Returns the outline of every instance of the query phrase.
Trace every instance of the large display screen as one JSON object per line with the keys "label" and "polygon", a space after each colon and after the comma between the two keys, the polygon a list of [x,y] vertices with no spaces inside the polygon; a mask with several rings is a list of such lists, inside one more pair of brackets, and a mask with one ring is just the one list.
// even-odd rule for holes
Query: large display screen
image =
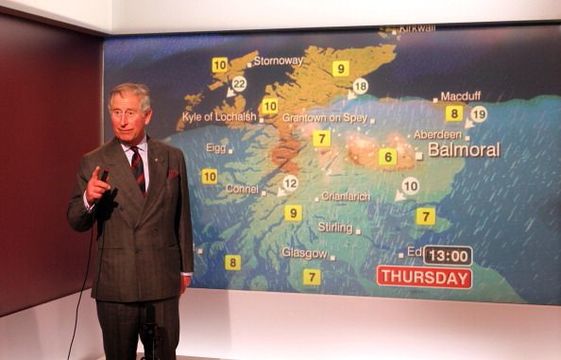
{"label": "large display screen", "polygon": [[[195,244],[194,286],[209,288],[390,297],[561,305],[561,29],[559,24],[470,27],[406,26],[343,30],[170,35],[114,38],[105,42],[104,63],[105,93],[119,82],[142,82],[151,87],[154,113],[149,133],[182,149],[186,156]],[[112,136],[108,121],[104,129],[107,140]]]}

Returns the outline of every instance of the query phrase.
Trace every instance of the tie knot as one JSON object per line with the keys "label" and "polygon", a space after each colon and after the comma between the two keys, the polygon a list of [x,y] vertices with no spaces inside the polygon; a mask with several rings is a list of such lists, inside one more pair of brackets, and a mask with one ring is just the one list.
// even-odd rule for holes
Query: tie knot
{"label": "tie knot", "polygon": [[134,153],[135,154],[139,154],[139,148],[136,146],[131,146],[130,148]]}

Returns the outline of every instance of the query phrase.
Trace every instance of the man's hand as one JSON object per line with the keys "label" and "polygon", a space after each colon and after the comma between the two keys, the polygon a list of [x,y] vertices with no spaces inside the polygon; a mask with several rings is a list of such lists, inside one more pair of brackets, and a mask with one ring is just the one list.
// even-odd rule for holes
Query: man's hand
{"label": "man's hand", "polygon": [[99,179],[100,167],[96,166],[87,184],[85,195],[86,195],[86,199],[89,205],[92,206],[96,200],[99,200],[105,192],[111,188],[111,187],[108,183],[103,181]]}
{"label": "man's hand", "polygon": [[192,280],[192,276],[189,274],[181,274],[180,294],[181,295],[185,292],[186,288],[190,286]]}

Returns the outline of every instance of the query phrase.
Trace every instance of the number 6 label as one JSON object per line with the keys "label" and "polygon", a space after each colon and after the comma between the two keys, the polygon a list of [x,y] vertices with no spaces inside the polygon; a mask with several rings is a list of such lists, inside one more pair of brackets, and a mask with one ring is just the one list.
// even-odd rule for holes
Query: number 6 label
{"label": "number 6 label", "polygon": [[393,148],[381,148],[379,151],[379,165],[383,166],[387,166],[396,165],[397,163],[397,150]]}

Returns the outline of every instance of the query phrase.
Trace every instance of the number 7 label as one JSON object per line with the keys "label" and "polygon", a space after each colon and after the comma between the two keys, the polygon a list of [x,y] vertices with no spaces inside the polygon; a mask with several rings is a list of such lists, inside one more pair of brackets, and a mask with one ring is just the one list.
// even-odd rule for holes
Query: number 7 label
{"label": "number 7 label", "polygon": [[321,285],[321,270],[319,269],[304,269],[303,272],[303,283],[304,285],[317,286]]}
{"label": "number 7 label", "polygon": [[315,130],[313,133],[313,137],[312,141],[314,147],[330,147],[331,145],[331,131],[329,130]]}
{"label": "number 7 label", "polygon": [[417,208],[416,211],[415,221],[416,225],[429,226],[435,225],[436,221],[436,209],[434,208]]}

